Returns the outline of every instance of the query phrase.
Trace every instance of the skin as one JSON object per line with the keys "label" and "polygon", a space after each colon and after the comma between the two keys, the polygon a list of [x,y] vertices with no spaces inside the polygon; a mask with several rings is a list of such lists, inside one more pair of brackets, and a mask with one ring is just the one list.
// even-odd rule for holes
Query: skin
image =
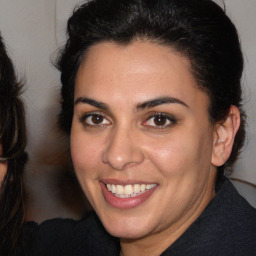
{"label": "skin", "polygon": [[[109,233],[120,238],[121,248],[121,255],[158,255],[168,247],[189,227],[205,208],[215,195],[214,187],[216,175],[216,166],[221,165],[232,148],[232,140],[228,135],[228,128],[218,124],[212,124],[208,119],[209,97],[199,89],[192,74],[189,60],[179,54],[169,47],[160,45],[150,42],[137,40],[125,46],[109,42],[100,43],[91,47],[88,51],[78,71],[75,87],[75,103],[73,120],[71,132],[71,152],[76,174],[83,190]],[[103,181],[110,181],[122,184],[138,183],[157,184],[152,194],[144,201],[135,207],[124,209],[114,207],[105,199],[102,187]],[[162,103],[152,106],[143,103],[172,96],[173,102]],[[155,113],[159,114],[164,125],[159,125],[154,117]],[[231,143],[231,149],[222,145],[227,141]],[[94,122],[96,117],[100,117],[100,123]]]}
{"label": "skin", "polygon": [[[1,184],[6,174],[7,170],[7,166],[6,162],[1,162],[0,160],[0,184]],[[2,146],[0,143],[0,157],[2,154]]]}

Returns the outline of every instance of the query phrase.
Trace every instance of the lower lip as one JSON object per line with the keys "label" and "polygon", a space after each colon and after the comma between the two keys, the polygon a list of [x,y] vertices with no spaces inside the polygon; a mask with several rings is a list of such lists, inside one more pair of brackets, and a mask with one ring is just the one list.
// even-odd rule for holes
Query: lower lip
{"label": "lower lip", "polygon": [[124,209],[134,208],[134,207],[138,206],[144,202],[154,193],[157,188],[157,186],[149,190],[144,193],[134,197],[126,198],[120,198],[115,196],[110,192],[108,190],[105,184],[101,182],[100,183],[103,193],[104,197],[108,204],[115,208]]}

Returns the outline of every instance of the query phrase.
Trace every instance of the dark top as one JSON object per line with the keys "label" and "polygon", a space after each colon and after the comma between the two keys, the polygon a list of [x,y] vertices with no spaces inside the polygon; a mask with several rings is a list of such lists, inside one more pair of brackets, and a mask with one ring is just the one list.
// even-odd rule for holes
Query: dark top
{"label": "dark top", "polygon": [[[248,204],[244,198],[240,196],[234,187],[228,179],[223,179],[216,187],[217,194],[200,216],[183,234],[180,238],[175,241],[166,251],[161,254],[163,256],[246,256],[256,256],[256,210]],[[120,249],[118,239],[114,238],[107,234],[100,222],[95,213],[90,213],[87,217],[80,221],[75,221],[67,219],[55,219],[46,221],[39,225],[33,222],[27,223],[24,229],[24,249],[25,255],[70,255],[74,256],[87,255],[94,255],[98,256],[105,255],[119,255]]]}
{"label": "dark top", "polygon": [[72,256],[90,256],[94,255],[105,256],[119,255],[120,248],[119,247],[119,240],[111,236],[106,232],[97,216],[94,212],[90,212],[82,221],[76,221],[69,219],[56,219],[48,220],[39,225],[34,222],[27,223],[24,228],[23,246],[24,254],[27,256],[59,256],[67,255]]}

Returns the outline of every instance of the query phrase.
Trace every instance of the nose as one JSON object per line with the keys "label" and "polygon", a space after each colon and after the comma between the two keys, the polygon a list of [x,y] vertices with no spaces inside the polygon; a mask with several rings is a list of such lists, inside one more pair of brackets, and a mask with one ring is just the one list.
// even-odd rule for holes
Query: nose
{"label": "nose", "polygon": [[108,139],[109,140],[106,147],[105,151],[103,153],[102,159],[105,164],[109,164],[113,169],[119,170],[123,170],[129,166],[139,164],[143,162],[144,158],[143,150],[139,145],[138,140],[134,133],[128,129],[116,129],[113,133]]}

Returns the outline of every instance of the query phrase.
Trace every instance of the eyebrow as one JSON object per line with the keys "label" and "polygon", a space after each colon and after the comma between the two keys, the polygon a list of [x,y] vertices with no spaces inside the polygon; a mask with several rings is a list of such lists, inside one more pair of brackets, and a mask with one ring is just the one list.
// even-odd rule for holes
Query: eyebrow
{"label": "eyebrow", "polygon": [[155,107],[160,105],[165,104],[173,103],[182,105],[188,108],[190,107],[186,104],[186,103],[182,101],[177,98],[173,97],[161,97],[159,98],[158,98],[141,103],[139,103],[136,107],[137,110],[142,110]]}
{"label": "eyebrow", "polygon": [[80,97],[76,99],[74,103],[74,105],[79,104],[77,103],[82,103],[91,105],[97,108],[107,111],[109,111],[109,107],[106,104],[99,101],[94,100],[86,97]]}
{"label": "eyebrow", "polygon": [[[137,104],[136,109],[138,111],[146,109],[151,108],[164,104],[170,104],[170,103],[183,105],[184,106],[188,108],[190,107],[185,103],[177,98],[173,97],[162,97],[151,100],[147,101]],[[77,103],[82,103],[91,105],[95,107],[106,111],[110,111],[110,109],[105,103],[98,101],[85,97],[80,97],[75,100],[74,105],[79,104]]]}

